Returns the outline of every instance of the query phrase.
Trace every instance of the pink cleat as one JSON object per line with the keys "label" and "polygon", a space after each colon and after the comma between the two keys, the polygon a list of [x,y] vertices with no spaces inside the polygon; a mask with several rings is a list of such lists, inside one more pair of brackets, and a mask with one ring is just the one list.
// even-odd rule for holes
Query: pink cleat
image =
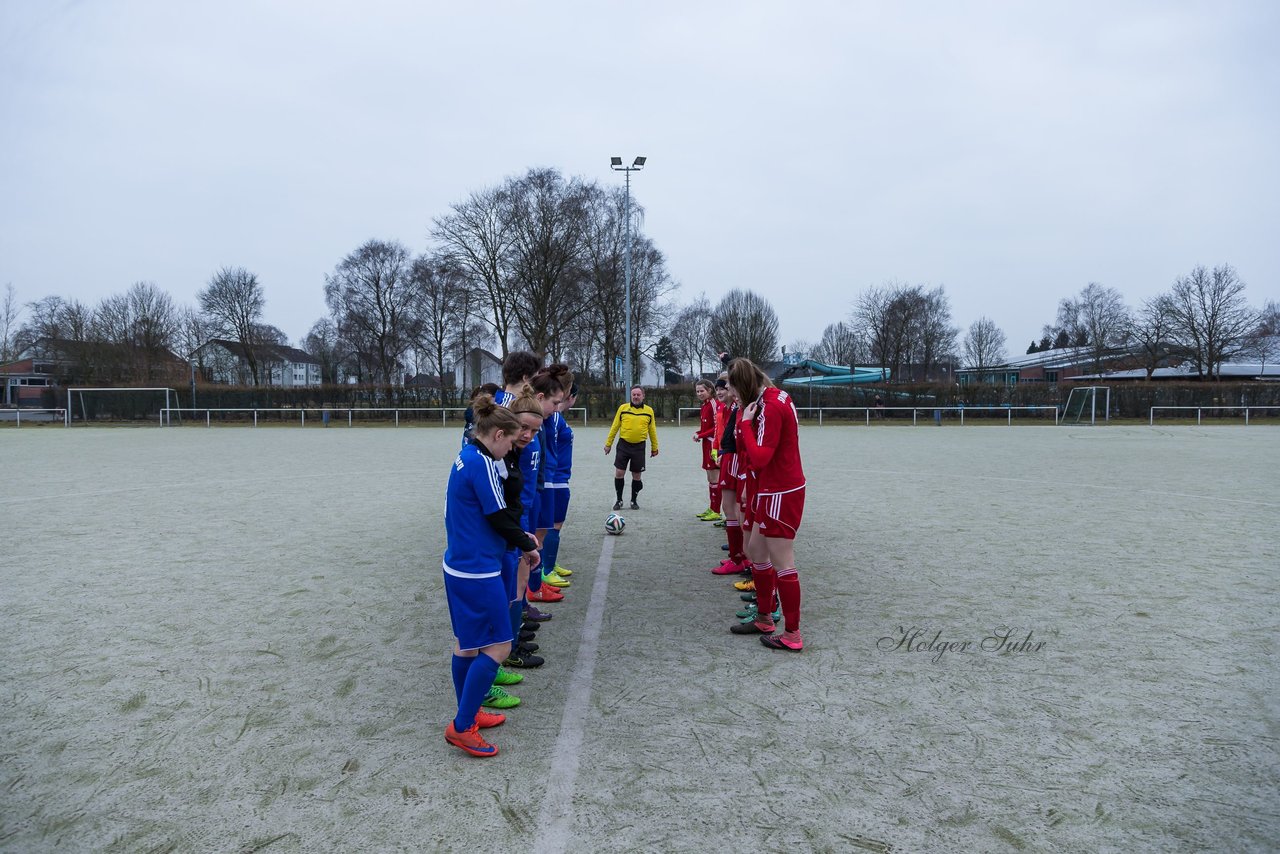
{"label": "pink cleat", "polygon": [[710,570],[714,574],[721,575],[738,574],[746,570],[744,565],[731,559],[726,559],[718,566]]}

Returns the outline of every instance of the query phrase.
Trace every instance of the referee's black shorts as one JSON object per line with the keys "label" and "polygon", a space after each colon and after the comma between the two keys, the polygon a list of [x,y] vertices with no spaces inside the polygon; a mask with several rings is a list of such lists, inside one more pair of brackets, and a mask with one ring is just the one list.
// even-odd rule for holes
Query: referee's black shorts
{"label": "referee's black shorts", "polygon": [[646,465],[645,442],[633,443],[619,438],[615,453],[615,469],[622,470],[630,469],[633,474],[643,472]]}

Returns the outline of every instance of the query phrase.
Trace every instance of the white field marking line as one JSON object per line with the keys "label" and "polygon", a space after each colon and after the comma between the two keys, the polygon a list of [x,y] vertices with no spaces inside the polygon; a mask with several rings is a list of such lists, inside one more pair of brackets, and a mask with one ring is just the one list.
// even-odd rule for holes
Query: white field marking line
{"label": "white field marking line", "polygon": [[[34,496],[24,495],[20,497],[0,499],[0,505],[26,503],[43,500],[63,500],[156,490],[180,489],[187,490],[194,486],[189,482],[175,482],[106,489],[88,492],[72,493],[62,493]],[[227,487],[241,485],[267,484],[271,483],[341,477],[367,476],[384,477],[407,474],[404,470],[387,471],[379,473],[360,470],[355,472],[333,472],[235,480],[210,481],[199,485],[206,487]]]}
{"label": "white field marking line", "polygon": [[1280,504],[1254,500],[1202,495],[1147,489],[1134,489],[1129,487],[1073,482],[1049,481],[1026,478],[1003,477],[984,475],[952,475],[929,472],[918,472],[863,469],[853,469],[853,473],[912,477],[980,481],[991,481],[1042,486],[1051,485],[1056,488],[1065,486],[1104,491],[1117,491],[1161,497],[1172,497],[1206,501],[1242,504],[1270,508],[1280,508]]}
{"label": "white field marking line", "polygon": [[529,850],[540,852],[564,852],[570,840],[572,807],[581,754],[581,748],[593,681],[615,540],[613,536],[606,535],[594,578],[591,597],[585,617],[577,659],[571,673],[559,733],[552,751],[553,759],[547,776],[545,792],[555,792],[555,797],[545,799],[536,840]]}

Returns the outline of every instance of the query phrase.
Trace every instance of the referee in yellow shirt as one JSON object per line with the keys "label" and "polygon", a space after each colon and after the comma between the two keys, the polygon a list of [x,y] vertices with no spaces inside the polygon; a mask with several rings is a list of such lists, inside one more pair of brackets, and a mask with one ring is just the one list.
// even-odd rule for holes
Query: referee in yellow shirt
{"label": "referee in yellow shirt", "polygon": [[613,507],[615,511],[623,508],[622,498],[626,470],[629,466],[632,474],[630,508],[638,510],[637,495],[643,487],[642,476],[646,463],[644,451],[646,435],[652,445],[650,456],[658,456],[658,443],[654,409],[644,404],[645,392],[641,386],[633,386],[630,391],[630,401],[619,406],[603,449],[606,455],[610,452],[615,438],[618,437],[618,448],[615,457],[615,488],[617,499]]}

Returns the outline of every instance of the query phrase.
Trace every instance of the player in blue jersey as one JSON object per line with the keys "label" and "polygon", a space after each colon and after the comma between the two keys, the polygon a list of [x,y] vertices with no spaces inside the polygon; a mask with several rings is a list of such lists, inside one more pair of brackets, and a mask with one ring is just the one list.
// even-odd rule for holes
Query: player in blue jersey
{"label": "player in blue jersey", "polygon": [[552,526],[543,541],[544,551],[544,580],[551,576],[566,578],[571,575],[572,571],[557,564],[561,530],[566,519],[570,498],[569,482],[571,477],[574,434],[564,414],[575,406],[578,393],[578,386],[573,382],[558,412],[552,416],[552,426],[546,429],[555,444],[554,466],[547,474],[547,491],[543,496],[549,496],[553,505]]}
{"label": "player in blue jersey", "polygon": [[495,395],[496,401],[501,405],[508,406],[521,392],[523,388],[531,378],[541,367],[541,362],[535,354],[527,351],[513,351],[503,360],[502,373],[504,388],[501,393]]}
{"label": "player in blue jersey", "polygon": [[499,750],[481,736],[478,729],[503,724],[505,716],[481,710],[481,703],[492,684],[501,661],[511,653],[513,638],[508,609],[508,582],[503,576],[503,555],[509,547],[518,549],[532,566],[540,564],[536,540],[516,523],[508,511],[503,482],[508,472],[503,461],[520,432],[520,418],[482,393],[474,402],[475,425],[472,442],[461,449],[450,472],[447,490],[445,520],[447,543],[443,564],[444,586],[456,643],[452,661],[452,675],[457,701],[457,713],[444,732],[446,741],[477,757],[495,756]]}
{"label": "player in blue jersey", "polygon": [[[471,443],[474,430],[474,414],[470,402],[464,412],[464,425],[462,441],[463,445]],[[492,396],[497,394],[501,389],[494,383],[486,383],[473,390],[468,401],[474,401],[476,397],[482,393],[486,393]]]}
{"label": "player in blue jersey", "polygon": [[[555,528],[555,489],[550,480],[559,471],[560,437],[556,422],[562,419],[560,413],[565,396],[573,384],[573,376],[567,365],[556,363],[541,369],[529,381],[541,403],[549,401],[555,404],[543,420],[538,439],[542,448],[536,524],[536,535],[543,548],[543,568],[547,570],[554,566],[554,555],[547,550],[558,546],[558,533]],[[559,589],[570,586],[570,582],[559,574],[543,572],[541,583]],[[556,544],[548,543],[549,536]]]}
{"label": "player in blue jersey", "polygon": [[[541,452],[536,435],[546,412],[558,406],[563,397],[563,392],[547,398],[526,385],[521,394],[511,402],[509,408],[515,413],[521,424],[515,443],[514,464],[518,466],[523,485],[520,501],[522,513],[520,527],[525,530],[532,530],[537,511],[537,483],[541,460]],[[525,603],[535,601],[542,602],[559,601],[565,597],[552,587],[535,589],[532,583],[535,577],[540,578],[541,572],[526,560],[520,560],[517,569],[516,600],[512,602],[511,617],[513,629],[519,631]],[[545,660],[536,654],[537,646],[527,641],[518,643],[504,663],[505,667],[518,668],[539,667]]]}

